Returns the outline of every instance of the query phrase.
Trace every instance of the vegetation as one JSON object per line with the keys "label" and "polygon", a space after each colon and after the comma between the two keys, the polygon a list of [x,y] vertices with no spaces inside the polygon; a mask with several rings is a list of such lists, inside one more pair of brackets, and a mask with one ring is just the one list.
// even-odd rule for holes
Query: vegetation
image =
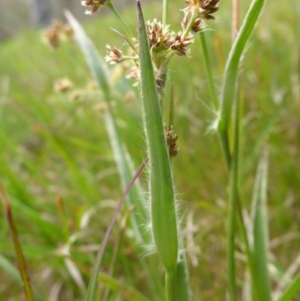
{"label": "vegetation", "polygon": [[[165,82],[164,111],[169,112],[172,86],[174,105],[173,128],[178,137],[179,153],[172,161],[173,178],[181,230],[182,244],[186,258],[180,258],[177,274],[188,265],[189,277],[178,280],[178,288],[188,284],[192,300],[224,300],[226,294],[230,293],[230,300],[300,300],[299,289],[299,212],[297,202],[300,196],[299,159],[300,68],[297,28],[300,13],[297,9],[297,0],[288,3],[268,1],[248,43],[241,66],[225,64],[232,44],[231,31],[231,9],[227,2],[221,2],[216,22],[207,21],[204,40],[197,37],[189,57],[174,57],[168,67],[170,79]],[[110,69],[108,79],[94,75],[101,89],[96,88],[90,74],[98,75],[102,66],[95,57],[88,67],[75,41],[63,43],[53,52],[41,42],[39,32],[30,32],[0,46],[0,123],[0,179],[8,197],[1,188],[6,216],[11,205],[14,224],[23,250],[36,300],[83,300],[87,295],[87,290],[99,245],[110,222],[120,199],[135,172],[147,156],[142,123],[142,108],[138,89],[133,87],[134,81],[120,77],[121,69]],[[172,274],[174,264],[155,252],[148,233],[148,208],[147,185],[150,171],[144,173],[133,186],[109,238],[99,272],[95,300],[162,300],[164,295],[164,270]],[[23,294],[22,282],[16,268],[16,257],[7,218],[0,220],[0,274],[2,281],[0,291],[9,300],[19,300]],[[106,44],[119,46],[123,39],[109,27],[124,32],[112,15],[102,16],[83,26],[103,58]],[[184,3],[169,4],[168,21],[174,30],[180,30],[181,13]],[[145,20],[161,17],[161,3],[146,5],[142,4]],[[122,15],[131,32],[136,36],[137,28],[136,8],[131,8]],[[227,88],[231,80],[239,85],[237,96],[239,106],[226,103],[226,93],[234,98],[233,90]],[[203,53],[204,42],[207,46],[213,83],[206,77],[207,58]],[[240,79],[227,77],[224,85],[223,76],[235,67]],[[244,19],[250,3],[241,3],[240,16]],[[220,96],[221,102],[212,103],[214,93]],[[161,223],[153,234],[156,245]],[[107,79],[114,89],[105,88]],[[218,139],[223,143],[224,158]],[[167,300],[172,300],[172,293],[167,293]],[[236,240],[231,241],[230,228]],[[218,112],[227,118],[218,119]],[[233,201],[233,206],[228,206],[228,199]],[[249,240],[247,249],[245,231]],[[234,262],[235,268],[228,268]]]}

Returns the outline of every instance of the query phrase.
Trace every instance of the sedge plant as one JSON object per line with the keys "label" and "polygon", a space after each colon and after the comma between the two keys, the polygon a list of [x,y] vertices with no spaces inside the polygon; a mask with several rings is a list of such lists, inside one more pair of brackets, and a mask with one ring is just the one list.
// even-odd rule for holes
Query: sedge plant
{"label": "sedge plant", "polygon": [[[164,97],[164,91],[170,59],[176,54],[183,56],[187,54],[186,47],[192,44],[194,34],[200,31],[200,35],[212,104],[217,113],[218,117],[215,124],[220,140],[229,175],[229,194],[227,255],[228,259],[228,285],[229,299],[233,301],[238,300],[235,267],[235,253],[236,219],[238,222],[246,251],[250,273],[253,300],[271,300],[271,293],[267,268],[268,264],[266,243],[267,235],[259,236],[261,232],[265,232],[266,225],[262,217],[265,211],[265,205],[254,205],[254,213],[253,217],[254,229],[253,238],[255,242],[252,246],[249,242],[252,238],[248,237],[243,218],[239,188],[239,138],[241,134],[240,115],[240,104],[237,96],[238,78],[240,63],[246,44],[250,37],[265,2],[264,0],[254,0],[251,4],[229,54],[226,64],[223,82],[219,99],[215,90],[203,29],[205,19],[214,19],[213,15],[218,9],[218,1],[186,1],[187,7],[183,10],[185,15],[182,21],[182,31],[172,38],[170,34],[167,19],[168,1],[164,0],[163,5],[163,12],[162,23],[156,20],[145,23],[139,1],[137,5],[138,9],[138,45],[133,45],[129,42],[134,55],[124,56],[121,50],[110,46],[107,61],[116,64],[131,59],[135,65],[131,75],[139,81],[144,120],[144,125],[149,161],[149,189],[151,209],[151,224],[155,245],[165,270],[166,300],[175,300],[176,292],[175,287],[185,287],[185,291],[179,300],[189,300],[189,295],[186,274],[186,267],[183,268],[184,277],[180,277],[180,264],[185,265],[184,257],[180,252],[180,241],[178,217],[176,215],[176,199],[170,161],[172,153],[168,147],[170,143],[166,135],[162,102]],[[263,171],[258,173],[258,183],[255,191],[259,190],[261,184],[265,192],[266,169],[262,167]],[[84,5],[90,7],[90,12],[95,12],[100,7],[87,1]],[[102,3],[112,7],[112,1],[105,1]],[[262,164],[266,164],[266,155],[264,155]],[[258,263],[261,269],[255,268]],[[127,43],[131,37],[126,37]],[[178,279],[184,280],[182,284]],[[253,204],[261,204],[257,201]]]}
{"label": "sedge plant", "polygon": [[[127,197],[128,212],[134,208],[134,213],[129,214],[130,225],[134,234],[134,244],[145,246],[153,242],[163,269],[164,281],[159,278],[159,264],[154,260],[144,261],[143,266],[147,272],[147,279],[155,293],[150,297],[124,285],[124,298],[130,300],[143,300],[188,301],[194,298],[189,286],[188,269],[181,234],[181,225],[172,170],[172,160],[178,153],[177,136],[173,131],[173,120],[177,110],[171,98],[169,124],[165,120],[164,104],[166,100],[165,91],[167,86],[169,63],[175,55],[185,57],[190,53],[188,48],[193,42],[197,33],[200,37],[212,106],[218,117],[213,126],[218,134],[228,171],[227,266],[228,300],[259,301],[289,301],[298,293],[300,285],[300,275],[289,275],[291,280],[278,288],[276,293],[272,292],[268,253],[267,194],[268,164],[268,142],[265,143],[258,165],[253,193],[251,219],[251,225],[248,229],[244,221],[242,210],[243,195],[240,191],[240,141],[242,130],[241,98],[238,93],[240,65],[245,48],[266,0],[253,0],[230,51],[226,64],[220,95],[216,92],[212,69],[205,39],[205,21],[214,19],[214,14],[218,9],[219,0],[185,0],[186,6],[183,10],[184,16],[181,23],[182,30],[177,33],[171,31],[168,21],[169,0],[164,0],[162,4],[162,21],[148,21],[144,19],[141,3],[137,0],[137,36],[135,37],[110,0],[86,0],[81,2],[87,9],[87,14],[96,13],[104,4],[110,9],[122,26],[121,37],[129,48],[126,53],[121,49],[109,46],[106,61],[110,64],[124,64],[128,77],[134,78],[138,87],[142,107],[143,123],[146,145],[146,158],[138,172],[134,173],[131,159],[119,133],[112,106],[113,88],[109,80],[110,74],[95,48],[80,25],[70,13],[65,13],[91,72],[108,106],[103,117],[122,184],[125,193],[106,234],[93,267],[86,297],[86,301],[109,300],[109,291],[99,294],[97,287],[98,282],[103,281],[110,287],[117,286],[106,274],[99,272],[106,242],[121,205]],[[236,246],[238,233],[241,237],[243,254],[248,267],[242,298],[238,288],[236,270]],[[148,169],[147,174],[149,213],[145,204],[145,194],[136,178],[146,164]],[[21,272],[28,301],[33,299],[33,294],[24,267]],[[22,259],[20,266],[26,267],[15,228],[11,227],[18,257]],[[0,188],[6,212],[10,210],[4,190]],[[144,220],[148,220],[148,232],[143,229]],[[8,214],[8,220],[12,226],[11,218]],[[164,292],[162,292],[162,281],[164,285]],[[60,207],[61,200],[57,199]],[[67,238],[69,233],[65,230]],[[122,283],[117,287],[122,288]]]}

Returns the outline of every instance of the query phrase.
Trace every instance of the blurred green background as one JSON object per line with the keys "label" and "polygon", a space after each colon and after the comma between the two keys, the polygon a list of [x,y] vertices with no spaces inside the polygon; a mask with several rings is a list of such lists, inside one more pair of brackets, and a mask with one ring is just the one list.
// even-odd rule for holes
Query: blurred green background
{"label": "blurred green background", "polygon": [[[0,45],[0,180],[11,197],[14,217],[28,264],[33,286],[45,300],[82,300],[84,285],[78,283],[66,265],[62,248],[71,234],[74,240],[71,250],[72,260],[84,269],[89,268],[95,251],[122,194],[120,182],[99,108],[102,94],[91,89],[91,76],[75,41],[64,42],[55,50],[49,49],[42,41],[41,29],[35,29],[28,25],[28,30],[18,30]],[[270,160],[268,192],[270,243],[270,259],[275,263],[273,276],[275,288],[277,278],[299,258],[300,190],[300,40],[300,6],[297,0],[285,1],[268,1],[245,53],[240,76],[240,96],[243,101],[243,126],[241,152],[241,193],[246,219],[249,214],[255,173],[261,148],[268,137],[270,147]],[[215,117],[210,101],[200,44],[197,38],[189,58],[175,57],[170,67],[170,82],[174,83],[175,103],[175,116],[174,129],[177,134],[180,151],[173,164],[175,182],[182,215],[188,263],[190,268],[190,280],[195,300],[224,300],[226,288],[226,222],[227,174],[216,134],[208,130]],[[141,111],[136,88],[129,94],[133,81],[127,80],[115,95],[117,124],[137,168],[146,156],[142,127]],[[231,4],[221,0],[216,22],[207,22],[206,38],[209,47],[216,87],[219,91],[224,66],[231,43]],[[104,11],[85,21],[84,26],[102,56],[105,56],[105,44],[121,47],[123,40],[109,28],[121,29],[112,15]],[[130,246],[130,233],[126,233],[116,277],[143,291],[142,272],[139,266],[139,257]],[[6,300],[21,300],[22,288],[0,265],[0,295],[6,296]],[[6,219],[0,218],[0,255],[12,263],[16,262]],[[179,1],[170,3],[169,21],[173,30],[179,30],[184,3]],[[143,4],[146,19],[161,18],[161,2]],[[128,7],[121,13],[132,30],[136,33],[136,13],[133,5]],[[67,94],[54,91],[55,80],[67,77],[74,86]],[[57,197],[62,197],[70,233],[63,233]],[[118,231],[115,227],[104,265],[108,263]],[[242,20],[250,1],[242,1],[240,15]],[[19,6],[10,4],[6,12],[13,16]],[[93,212],[87,228],[82,225],[89,212]],[[71,93],[79,93],[79,99],[71,100]],[[89,275],[84,275],[85,285]],[[145,182],[146,173],[140,178]],[[241,283],[244,275],[239,273]]]}

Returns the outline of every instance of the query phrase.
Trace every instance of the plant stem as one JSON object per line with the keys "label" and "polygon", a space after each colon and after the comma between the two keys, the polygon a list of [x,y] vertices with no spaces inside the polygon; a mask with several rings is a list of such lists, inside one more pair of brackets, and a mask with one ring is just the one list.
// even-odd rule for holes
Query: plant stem
{"label": "plant stem", "polygon": [[107,5],[108,7],[113,13],[120,22],[125,32],[128,37],[128,38],[132,38],[133,36],[133,35],[131,31],[127,25],[124,20],[119,13],[115,7],[112,2],[109,2]]}
{"label": "plant stem", "polygon": [[228,240],[227,244],[228,248],[228,280],[230,301],[236,301],[237,299],[236,285],[235,266],[235,260],[234,256],[235,246],[236,211],[238,195],[238,167],[239,145],[239,102],[237,99],[234,104],[234,113],[233,136],[233,146],[232,159],[230,165],[230,169],[229,174],[230,178],[229,191],[229,203],[228,226]]}
{"label": "plant stem", "polygon": [[210,63],[210,59],[208,51],[206,42],[205,35],[204,31],[202,30],[199,35],[201,43],[204,61],[205,70],[206,72],[209,90],[210,95],[214,109],[217,110],[218,106],[218,101],[214,85],[214,83],[211,70],[212,70]]}
{"label": "plant stem", "polygon": [[163,22],[163,25],[166,25],[167,23],[168,7],[168,0],[163,0],[163,14],[162,18]]}
{"label": "plant stem", "polygon": [[232,0],[232,40],[234,41],[236,38],[238,33],[239,27],[239,0]]}
{"label": "plant stem", "polygon": [[166,301],[175,301],[175,287],[176,273],[175,273],[172,271],[166,271],[165,276],[165,287],[166,291],[165,295],[166,297]]}

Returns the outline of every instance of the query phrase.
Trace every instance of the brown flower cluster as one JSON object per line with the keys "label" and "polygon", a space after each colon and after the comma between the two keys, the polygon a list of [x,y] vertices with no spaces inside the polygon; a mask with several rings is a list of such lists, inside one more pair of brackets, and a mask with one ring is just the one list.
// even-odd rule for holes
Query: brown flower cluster
{"label": "brown flower cluster", "polygon": [[86,1],[81,1],[81,5],[88,8],[87,9],[85,12],[87,14],[92,14],[96,12],[104,5],[106,5],[112,1],[110,0],[84,0]]}
{"label": "brown flower cluster", "polygon": [[166,127],[165,131],[166,139],[169,151],[169,154],[170,158],[174,157],[178,154],[179,150],[179,148],[177,144],[178,135],[177,134],[173,134],[173,128],[171,124],[170,126]]}
{"label": "brown flower cluster", "polygon": [[113,65],[114,64],[119,63],[123,61],[124,61],[124,59],[123,54],[121,50],[115,47],[111,47],[110,45],[106,45],[107,50],[107,54],[104,59],[105,59],[105,61]]}
{"label": "brown flower cluster", "polygon": [[146,24],[146,27],[150,49],[155,52],[161,52],[165,50],[173,50],[177,54],[181,56],[187,55],[186,47],[193,43],[193,39],[191,35],[184,37],[181,32],[175,34],[175,32],[169,30],[169,25],[164,26],[161,22],[154,19],[151,23],[149,20]]}
{"label": "brown flower cluster", "polygon": [[219,8],[219,0],[185,0],[185,2],[188,6],[182,11],[190,13],[197,15],[200,18],[209,20],[210,19],[214,19],[214,17],[212,14],[216,12]]}
{"label": "brown flower cluster", "polygon": [[[182,26],[182,31],[176,33],[170,30],[170,26],[164,24],[156,19],[146,22],[146,28],[152,59],[155,74],[158,88],[164,85],[164,83],[161,84],[163,76],[167,69],[167,65],[174,54],[181,56],[187,56],[189,52],[188,46],[194,42],[194,34],[203,29],[205,25],[205,20],[214,19],[212,14],[218,10],[219,6],[218,7],[219,0],[184,0],[187,5],[185,9],[181,10],[184,12],[184,17],[181,24]],[[129,77],[139,80],[140,76],[139,65],[139,60],[137,51],[138,47],[137,41],[123,36],[128,46],[130,46],[130,55],[125,55],[122,50],[115,47],[107,46],[108,51],[105,60],[111,64],[123,63],[124,69],[129,70]],[[86,6],[91,7],[91,12],[94,12],[100,6],[111,1],[99,0],[87,0],[82,2]],[[125,62],[131,62],[132,68]]]}
{"label": "brown flower cluster", "polygon": [[[187,47],[194,42],[192,34],[187,34],[185,37],[182,32],[175,33],[174,31],[170,31],[169,25],[164,25],[156,19],[146,22],[146,29],[151,53],[158,86],[159,86],[161,76],[164,71],[170,57],[174,54],[182,56],[188,55],[188,51]],[[129,75],[127,77],[139,80],[140,75],[139,72],[139,66],[138,62],[139,60],[137,52],[138,46],[137,40],[134,39],[132,44],[126,39],[127,44],[131,46],[130,55],[124,55],[121,49],[107,45],[107,54],[105,58],[106,62],[112,64],[121,63],[127,61],[132,61],[132,67],[129,71]]]}
{"label": "brown flower cluster", "polygon": [[62,40],[67,37],[68,38],[72,37],[73,33],[72,28],[68,25],[64,25],[59,21],[54,21],[52,25],[48,28],[43,31],[43,39],[52,49],[56,49],[59,45],[61,41]]}

